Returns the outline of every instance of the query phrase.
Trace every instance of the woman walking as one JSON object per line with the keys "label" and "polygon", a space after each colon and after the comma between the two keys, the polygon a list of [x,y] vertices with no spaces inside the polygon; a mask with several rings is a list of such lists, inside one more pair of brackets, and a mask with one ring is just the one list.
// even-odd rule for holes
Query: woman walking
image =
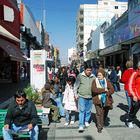
{"label": "woman walking", "polygon": [[109,111],[112,107],[113,100],[111,95],[114,93],[114,89],[110,81],[108,81],[105,77],[105,73],[104,69],[100,68],[97,72],[97,77],[94,81],[93,79],[92,87],[93,97],[93,102],[95,106],[96,112],[96,117],[97,125],[96,123],[98,133],[101,133],[104,125],[104,123],[107,117]]}

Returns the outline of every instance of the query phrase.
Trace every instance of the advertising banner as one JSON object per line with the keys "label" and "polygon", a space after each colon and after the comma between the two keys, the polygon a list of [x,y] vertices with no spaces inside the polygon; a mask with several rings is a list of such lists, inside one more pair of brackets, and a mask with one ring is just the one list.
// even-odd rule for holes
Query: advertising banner
{"label": "advertising banner", "polygon": [[32,86],[36,89],[40,91],[41,89],[44,85],[46,81],[46,70],[45,61],[46,57],[45,54],[45,50],[31,50],[30,53],[31,60],[30,67],[31,77],[30,75],[31,80],[30,78],[31,86]]}

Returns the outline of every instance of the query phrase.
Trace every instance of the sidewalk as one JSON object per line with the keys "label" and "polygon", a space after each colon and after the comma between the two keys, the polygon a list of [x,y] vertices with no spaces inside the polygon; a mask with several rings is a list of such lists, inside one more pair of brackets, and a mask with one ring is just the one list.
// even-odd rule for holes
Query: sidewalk
{"label": "sidewalk", "polygon": [[[93,104],[92,113],[92,118],[93,120],[91,122],[89,127],[84,129],[86,130],[82,133],[79,133],[78,131],[79,125],[78,127],[78,122],[79,122],[77,118],[76,121],[74,125],[64,126],[65,120],[64,118],[61,118],[61,123],[52,123],[48,126],[48,130],[46,130],[47,136],[48,137],[43,137],[45,138],[41,140],[47,140],[45,139],[50,140],[112,140],[112,138],[108,131],[109,130],[105,127],[102,132],[103,133],[99,133],[98,134],[97,129],[95,125],[95,108]],[[123,86],[124,88],[124,84],[121,84],[121,90],[122,88],[121,92],[119,92],[117,93],[121,95],[124,91]],[[117,97],[114,97],[114,101],[115,99]],[[112,95],[115,96],[117,95]]]}
{"label": "sidewalk", "polygon": [[79,133],[78,130],[78,121],[76,121],[74,125],[64,126],[65,120],[66,119],[62,118],[60,123],[53,124],[53,122],[49,127],[49,129],[47,135],[47,140],[112,140],[112,139],[108,133],[107,133],[106,129],[103,129],[102,133],[101,134],[97,132],[97,129],[94,122],[91,122],[90,126],[87,128],[84,129],[86,130],[82,133]]}

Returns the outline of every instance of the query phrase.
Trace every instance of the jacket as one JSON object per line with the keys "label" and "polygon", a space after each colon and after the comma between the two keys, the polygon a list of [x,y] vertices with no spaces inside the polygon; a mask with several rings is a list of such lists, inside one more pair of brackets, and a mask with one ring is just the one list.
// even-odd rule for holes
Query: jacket
{"label": "jacket", "polygon": [[67,84],[65,88],[63,99],[64,107],[64,109],[73,111],[77,111],[77,109],[75,97],[73,89],[73,87],[68,84]]}
{"label": "jacket", "polygon": [[15,100],[9,105],[9,106],[5,120],[5,124],[9,124],[10,126],[13,122],[16,126],[21,126],[31,124],[34,126],[37,124],[38,117],[37,115],[37,111],[35,106],[33,102],[28,100],[27,98],[25,103],[26,104],[24,104],[22,109],[20,109],[18,104],[17,104]]}
{"label": "jacket", "polygon": [[51,92],[48,90],[47,90],[43,92],[42,97],[42,103],[43,107],[48,108],[50,108],[51,104]]}
{"label": "jacket", "polygon": [[108,91],[105,90],[105,88],[97,88],[96,81],[96,80],[97,79],[93,80],[92,85],[92,89],[93,103],[96,105],[101,105],[102,104],[100,98],[99,100],[99,95],[103,93],[107,94],[106,95],[106,106],[111,107],[112,107],[113,100],[111,95],[114,93],[114,89],[110,81],[109,80],[105,80],[107,81],[107,87]]}
{"label": "jacket", "polygon": [[129,79],[133,72],[134,72],[136,71],[132,68],[128,68],[130,69],[125,70],[123,74],[122,75],[121,81],[124,83],[124,88],[127,92],[128,90],[128,83]]}
{"label": "jacket", "polygon": [[128,95],[129,97],[133,97],[136,96],[139,101],[140,99],[140,71],[136,70],[136,72],[133,72],[133,73],[130,78],[128,82]]}
{"label": "jacket", "polygon": [[95,79],[95,77],[92,73],[89,77],[87,76],[86,75],[84,71],[78,75],[74,86],[74,93],[81,97],[85,98],[89,99],[87,98],[92,98],[92,94],[91,87],[93,79]]}

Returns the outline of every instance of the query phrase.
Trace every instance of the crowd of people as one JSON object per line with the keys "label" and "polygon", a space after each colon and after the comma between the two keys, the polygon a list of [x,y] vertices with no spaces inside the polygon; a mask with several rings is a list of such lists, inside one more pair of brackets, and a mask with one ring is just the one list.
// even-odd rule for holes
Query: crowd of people
{"label": "crowd of people", "polygon": [[[120,82],[124,83],[125,93],[126,93],[126,97],[128,104],[128,115],[127,124],[129,128],[134,128],[133,121],[140,107],[140,62],[138,62],[137,70],[133,70],[133,61],[129,59],[126,63],[126,70],[122,73],[120,66],[116,67],[112,66],[107,69],[105,69],[101,66],[95,70],[91,66],[91,65],[85,62],[82,68],[78,72],[77,68],[72,68],[74,69],[63,67],[55,73],[53,78],[49,79],[45,84],[41,91],[42,106],[46,108],[50,108],[51,112],[50,117],[51,115],[51,122],[59,123],[62,117],[66,118],[65,119],[65,126],[72,125],[76,122],[76,114],[78,114],[79,122],[79,127],[78,131],[82,132],[89,126],[92,119],[91,116],[92,105],[94,104],[96,112],[96,125],[98,133],[102,133],[102,129],[104,128],[105,124],[109,111],[109,110],[113,109],[113,99],[112,94],[121,90],[120,87]],[[8,130],[11,129],[17,132],[22,129],[27,128],[30,130],[31,140],[37,140],[38,135],[37,118],[37,113],[34,104],[27,99],[25,93],[22,91],[15,93],[15,100],[10,106],[7,113],[5,121],[5,125],[3,131],[4,140],[12,140],[12,136]]]}

